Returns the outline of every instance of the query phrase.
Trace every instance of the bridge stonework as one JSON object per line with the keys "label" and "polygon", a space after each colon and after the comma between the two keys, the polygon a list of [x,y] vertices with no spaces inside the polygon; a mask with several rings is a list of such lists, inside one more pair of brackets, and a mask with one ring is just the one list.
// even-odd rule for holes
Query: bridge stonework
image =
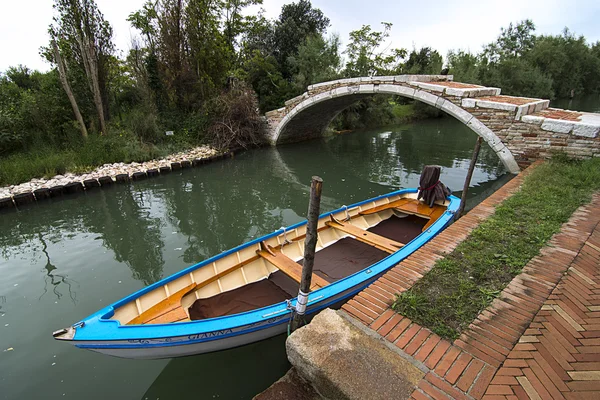
{"label": "bridge stonework", "polygon": [[283,108],[265,113],[269,126],[269,139],[272,144],[299,141],[322,136],[332,120],[343,110],[355,102],[378,93],[402,96],[420,101],[446,112],[465,124],[483,138],[496,153],[510,172],[517,173],[521,166],[525,166],[538,159],[549,157],[553,151],[560,151],[577,158],[600,156],[600,114],[569,111],[549,108],[549,100],[525,98],[500,95],[501,89],[454,82],[452,76],[436,75],[402,75],[398,76],[355,78],[338,80],[311,85],[305,93],[286,102]]}

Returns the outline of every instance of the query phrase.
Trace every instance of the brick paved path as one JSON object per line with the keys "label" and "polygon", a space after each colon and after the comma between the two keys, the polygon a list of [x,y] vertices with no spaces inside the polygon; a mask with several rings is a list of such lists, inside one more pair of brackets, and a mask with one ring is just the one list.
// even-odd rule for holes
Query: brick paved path
{"label": "brick paved path", "polygon": [[428,371],[412,395],[414,399],[545,399],[553,398],[582,399],[600,398],[600,220],[600,194],[595,195],[591,204],[579,208],[550,242],[479,316],[453,344],[388,308],[397,294],[407,290],[446,253],[452,251],[482,220],[494,213],[494,207],[517,190],[523,179],[522,173],[427,244],[352,299],[342,308],[398,347],[416,364]]}
{"label": "brick paved path", "polygon": [[[487,390],[485,398],[494,399],[501,399],[515,395],[519,398],[546,399],[582,399],[591,398],[600,399],[600,227],[597,226],[570,266],[566,274],[543,305],[517,344],[513,347],[506,360],[496,374]],[[599,206],[595,212],[600,212]]]}

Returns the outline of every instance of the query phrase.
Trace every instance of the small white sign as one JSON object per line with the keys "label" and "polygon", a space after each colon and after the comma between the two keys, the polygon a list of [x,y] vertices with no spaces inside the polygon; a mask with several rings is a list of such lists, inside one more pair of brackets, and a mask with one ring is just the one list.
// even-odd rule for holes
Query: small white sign
{"label": "small white sign", "polygon": [[165,132],[166,136],[172,136],[174,135],[174,131],[167,131]]}

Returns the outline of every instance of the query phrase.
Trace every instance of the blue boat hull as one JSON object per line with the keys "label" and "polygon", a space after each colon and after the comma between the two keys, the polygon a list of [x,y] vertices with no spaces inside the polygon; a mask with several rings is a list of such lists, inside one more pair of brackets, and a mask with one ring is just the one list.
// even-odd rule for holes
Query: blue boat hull
{"label": "blue boat hull", "polygon": [[[203,320],[166,324],[130,325],[121,325],[118,321],[111,319],[116,308],[139,297],[143,294],[184,274],[208,264],[226,255],[284,232],[280,230],[257,239],[184,270],[137,292],[101,310],[69,328],[55,338],[69,341],[78,347],[118,357],[144,359],[170,358],[212,352],[240,346],[269,338],[286,332],[291,314],[286,302],[239,314]],[[324,308],[338,306],[363,289],[415,251],[450,224],[459,205],[459,199],[450,195],[446,212],[429,228],[399,250],[380,261],[363,270],[320,289],[310,292],[307,313],[309,318]],[[372,201],[399,194],[416,192],[416,189],[405,189],[358,203],[347,208],[352,208]],[[323,218],[346,209],[339,209],[322,215]],[[285,229],[293,229],[306,223],[305,221]],[[295,299],[289,303],[295,307]]]}

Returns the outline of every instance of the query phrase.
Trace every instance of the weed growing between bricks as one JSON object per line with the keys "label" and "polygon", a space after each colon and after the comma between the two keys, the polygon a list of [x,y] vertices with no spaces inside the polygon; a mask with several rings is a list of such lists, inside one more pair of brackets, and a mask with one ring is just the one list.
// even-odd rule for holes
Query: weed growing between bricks
{"label": "weed growing between bricks", "polygon": [[481,224],[451,253],[441,260],[410,289],[398,296],[392,307],[404,316],[446,338],[455,339],[492,301],[539,251],[569,218],[578,207],[589,202],[593,193],[600,189],[600,157],[584,161],[575,161],[556,156],[553,160],[541,165],[526,178],[520,191],[497,207],[495,214]]}

